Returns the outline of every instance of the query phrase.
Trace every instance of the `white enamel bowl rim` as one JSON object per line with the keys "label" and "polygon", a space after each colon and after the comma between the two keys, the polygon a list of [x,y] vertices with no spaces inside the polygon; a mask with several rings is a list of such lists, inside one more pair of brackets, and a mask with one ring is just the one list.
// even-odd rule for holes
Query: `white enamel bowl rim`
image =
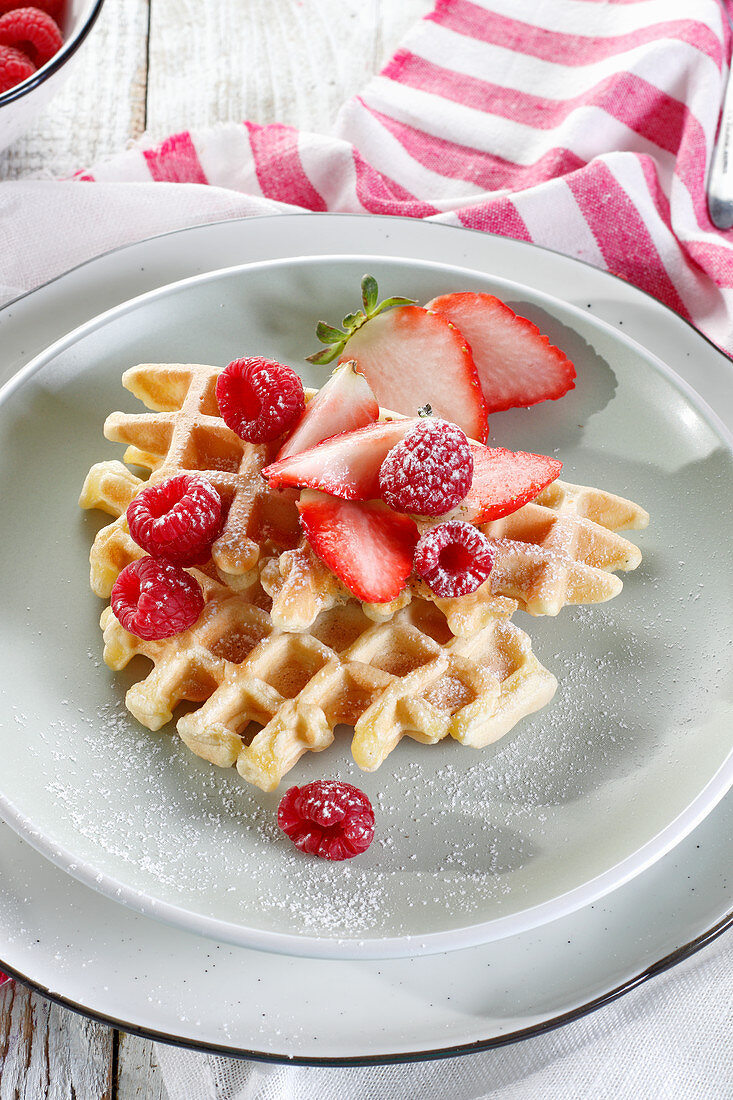
{"label": "white enamel bowl rim", "polygon": [[0,94],[0,109],[18,102],[38,88],[49,78],[59,71],[77,51],[90,32],[100,13],[104,0],[89,0],[86,13],[78,19],[77,24],[67,36],[58,52],[44,65],[25,80]]}
{"label": "white enamel bowl rim", "polygon": [[[469,947],[526,931],[568,914],[591,903],[645,870],[690,833],[733,785],[733,746],[729,755],[686,809],[632,854],[594,878],[558,896],[511,915],[447,931],[390,937],[326,938],[246,928],[231,922],[194,913],[169,902],[161,901],[112,877],[45,836],[0,792],[1,815],[23,839],[83,883],[140,912],[207,937],[269,952],[327,958],[385,958],[434,953]],[[274,259],[227,267],[173,282],[138,296],[100,314],[59,339],[32,360],[0,390],[0,404],[61,351],[124,314],[192,286],[201,285],[247,271],[289,265],[341,262],[345,259],[367,263],[379,260],[380,264],[417,263],[422,268],[475,277],[477,270],[453,265],[365,254],[344,256],[303,256],[287,260]],[[682,392],[733,451],[733,436],[724,422],[683,378],[650,352],[606,322],[591,317],[591,322],[639,355]],[[496,278],[509,295],[529,295],[539,304],[556,305],[587,323],[589,314],[577,307],[514,281]]]}

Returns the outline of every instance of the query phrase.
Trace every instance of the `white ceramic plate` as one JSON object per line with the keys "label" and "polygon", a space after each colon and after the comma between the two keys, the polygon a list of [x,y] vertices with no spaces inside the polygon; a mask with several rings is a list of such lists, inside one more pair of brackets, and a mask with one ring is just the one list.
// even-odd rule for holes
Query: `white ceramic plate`
{"label": "white ceramic plate", "polygon": [[[480,1048],[550,1026],[605,1000],[680,957],[722,928],[727,901],[725,869],[732,831],[729,797],[689,838],[654,867],[599,904],[531,933],[460,953],[391,962],[327,963],[248,952],[172,931],[110,903],[57,871],[5,830],[0,831],[4,875],[0,900],[2,957],[6,965],[72,1006],[166,1038],[249,1055],[317,1060],[382,1060]],[[151,285],[247,254],[254,259],[279,254],[285,238],[295,252],[334,251],[337,239],[345,252],[411,253],[417,260],[441,252],[446,260],[496,267],[516,278],[530,264],[537,283],[593,303],[594,311],[642,336],[678,368],[696,372],[696,386],[723,408],[731,393],[726,361],[680,320],[626,284],[568,260],[515,243],[439,226],[375,218],[288,218],[279,228],[262,221],[206,227],[147,242],[92,263],[0,312],[0,331],[8,373],[33,351],[62,333],[70,310],[82,321],[84,302],[92,313],[125,297],[139,284],[141,265]],[[312,1035],[313,1007],[308,988],[323,976],[323,966],[338,989],[350,988],[353,1011],[344,1015],[338,997],[318,1005],[319,1035]],[[492,974],[488,984],[475,978],[481,972]],[[79,926],[91,933],[78,940]]]}
{"label": "white ceramic plate", "polygon": [[[723,665],[730,610],[714,577],[700,573],[699,560],[716,561],[717,576],[726,574],[728,549],[716,503],[732,469],[726,429],[686,385],[634,343],[590,315],[526,287],[448,266],[361,256],[277,261],[214,273],[146,295],[90,322],[49,349],[5,390],[0,407],[0,473],[5,483],[24,486],[6,501],[6,520],[15,540],[5,543],[3,568],[5,719],[0,721],[0,744],[9,766],[0,787],[6,817],[21,834],[77,877],[138,908],[190,929],[249,946],[325,956],[376,957],[465,947],[558,918],[611,890],[661,856],[707,813],[731,783],[729,707],[711,669]],[[348,756],[347,741],[302,762],[291,778],[300,782],[328,773],[359,783],[378,808],[378,837],[368,855],[346,867],[303,859],[273,827],[278,795],[264,795],[191,756],[175,738],[141,732],[121,704],[130,677],[111,677],[98,661],[97,601],[86,593],[86,553],[95,524],[70,512],[90,462],[120,452],[100,442],[104,411],[134,405],[118,386],[122,369],[136,361],[226,361],[238,354],[261,353],[302,365],[317,316],[339,317],[349,310],[362,271],[372,270],[387,293],[403,292],[422,300],[447,289],[489,289],[531,317],[579,364],[580,384],[564,401],[494,417],[491,438],[502,445],[562,454],[567,479],[605,486],[647,503],[655,518],[645,566],[629,579],[625,593],[606,608],[568,610],[556,620],[526,620],[538,654],[558,675],[562,685],[555,702],[480,755],[445,743],[430,749],[404,741],[378,774],[361,776]]]}

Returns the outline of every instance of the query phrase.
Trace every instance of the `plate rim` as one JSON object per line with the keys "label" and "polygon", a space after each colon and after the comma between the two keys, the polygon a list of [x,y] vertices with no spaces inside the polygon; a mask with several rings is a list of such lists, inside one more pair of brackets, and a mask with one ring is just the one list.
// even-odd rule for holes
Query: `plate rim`
{"label": "plate rim", "polygon": [[733,365],[733,353],[728,353],[694,324],[646,290],[609,270],[603,270],[589,261],[534,242],[521,240],[486,230],[409,216],[333,211],[326,212],[294,211],[255,214],[235,217],[214,219],[192,225],[166,230],[106,249],[77,263],[56,275],[0,304],[0,322],[5,311],[35,294],[97,262],[140,246],[217,227],[246,224],[274,220],[335,220],[396,223],[428,226],[444,231],[458,231],[479,238],[499,241],[521,250],[538,251],[574,265],[579,265],[645,298],[650,305],[659,308],[684,325],[707,343],[713,351],[720,355],[729,368]]}
{"label": "plate rim", "polygon": [[[589,905],[644,871],[684,839],[727,793],[733,783],[733,747],[691,802],[638,849],[583,883],[516,913],[436,932],[419,931],[393,936],[317,936],[255,928],[191,910],[179,902],[167,900],[129,884],[40,831],[33,821],[0,790],[1,814],[11,828],[47,858],[76,879],[109,897],[123,899],[131,908],[191,932],[249,948],[321,958],[391,958],[464,949],[525,932]],[[43,349],[0,388],[0,406],[54,360],[58,354],[136,310],[196,288],[234,279],[250,272],[289,265],[295,267],[329,264],[335,260],[374,261],[388,266],[416,262],[423,269],[445,270],[450,274],[474,276],[487,273],[438,261],[412,261],[408,258],[350,253],[341,256],[328,254],[257,260],[193,275],[141,293],[89,319]],[[733,452],[733,434],[704,398],[670,366],[621,330],[565,301],[515,281],[494,275],[493,280],[508,289],[501,293],[530,295],[533,301],[561,308],[639,354],[649,366],[682,392]]]}

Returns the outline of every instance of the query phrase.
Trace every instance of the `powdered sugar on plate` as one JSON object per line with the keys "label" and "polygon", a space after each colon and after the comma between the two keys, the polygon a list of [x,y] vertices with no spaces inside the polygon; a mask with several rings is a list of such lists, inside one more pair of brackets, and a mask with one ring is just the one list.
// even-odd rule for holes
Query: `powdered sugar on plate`
{"label": "powdered sugar on plate", "polygon": [[[543,863],[569,830],[568,811],[581,797],[593,802],[599,790],[625,772],[628,758],[639,750],[618,678],[642,680],[642,669],[632,670],[644,648],[662,641],[648,627],[643,634],[621,628],[613,606],[564,610],[564,621],[533,620],[536,650],[561,681],[555,700],[495,745],[476,752],[451,741],[424,747],[406,739],[382,769],[370,775],[360,772],[348,754],[349,732],[345,730],[326,754],[308,754],[291,780],[300,784],[328,773],[364,789],[374,804],[377,822],[375,841],[367,854],[346,864],[329,864],[295,851],[276,825],[276,807],[283,790],[268,795],[243,783],[234,770],[219,770],[192,756],[173,732],[144,733],[124,708],[119,681],[109,676],[110,698],[93,716],[68,701],[45,735],[50,757],[66,754],[66,777],[53,776],[46,791],[86,843],[91,860],[95,849],[133,870],[138,884],[152,896],[175,896],[178,904],[244,925],[325,937],[416,936],[427,930],[460,926],[525,907],[537,901],[536,862]],[[86,756],[69,781],[68,750],[75,740]],[[97,655],[88,651],[92,675],[108,679]],[[664,617],[656,615],[660,635],[666,633]]]}

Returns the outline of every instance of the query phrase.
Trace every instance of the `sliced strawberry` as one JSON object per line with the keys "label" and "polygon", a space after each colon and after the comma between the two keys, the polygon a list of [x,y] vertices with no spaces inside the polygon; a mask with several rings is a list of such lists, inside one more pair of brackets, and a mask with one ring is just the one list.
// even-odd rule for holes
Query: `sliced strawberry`
{"label": "sliced strawberry", "polygon": [[306,537],[315,553],[358,599],[372,603],[386,603],[396,598],[405,587],[412,570],[413,554],[419,536],[416,524],[408,517],[394,512],[381,501],[356,502],[337,499],[315,491],[304,490],[298,505],[301,523]]}
{"label": "sliced strawberry", "polygon": [[468,494],[452,514],[457,518],[477,524],[506,516],[517,510],[536,497],[542,490],[559,476],[563,463],[547,456],[523,452],[513,452],[503,448],[490,448],[469,440],[474,462],[473,480]]}
{"label": "sliced strawberry", "polygon": [[548,399],[557,399],[574,387],[575,369],[571,361],[529,320],[518,315],[497,297],[484,293],[461,292],[439,296],[427,304],[426,309],[436,311],[456,325],[470,346],[485,400],[488,413],[529,406]]}
{"label": "sliced strawberry", "polygon": [[436,416],[459,425],[469,437],[484,441],[487,437],[487,411],[469,346],[459,331],[442,316],[416,306],[401,306],[372,317],[350,336],[341,360],[354,359],[367,380],[380,406],[413,417],[421,406],[429,404]]}
{"label": "sliced strawberry", "polygon": [[332,437],[303,452],[279,460],[264,469],[262,475],[271,487],[277,489],[295,487],[316,489],[347,500],[369,500],[380,496],[379,477],[380,467],[389,452],[420,419],[404,419],[380,422]]}
{"label": "sliced strawberry", "polygon": [[301,452],[337,434],[354,430],[377,421],[379,417],[379,407],[364,376],[356,372],[353,361],[346,361],[336,369],[329,380],[309,401],[299,421],[277,455],[278,460]]}

